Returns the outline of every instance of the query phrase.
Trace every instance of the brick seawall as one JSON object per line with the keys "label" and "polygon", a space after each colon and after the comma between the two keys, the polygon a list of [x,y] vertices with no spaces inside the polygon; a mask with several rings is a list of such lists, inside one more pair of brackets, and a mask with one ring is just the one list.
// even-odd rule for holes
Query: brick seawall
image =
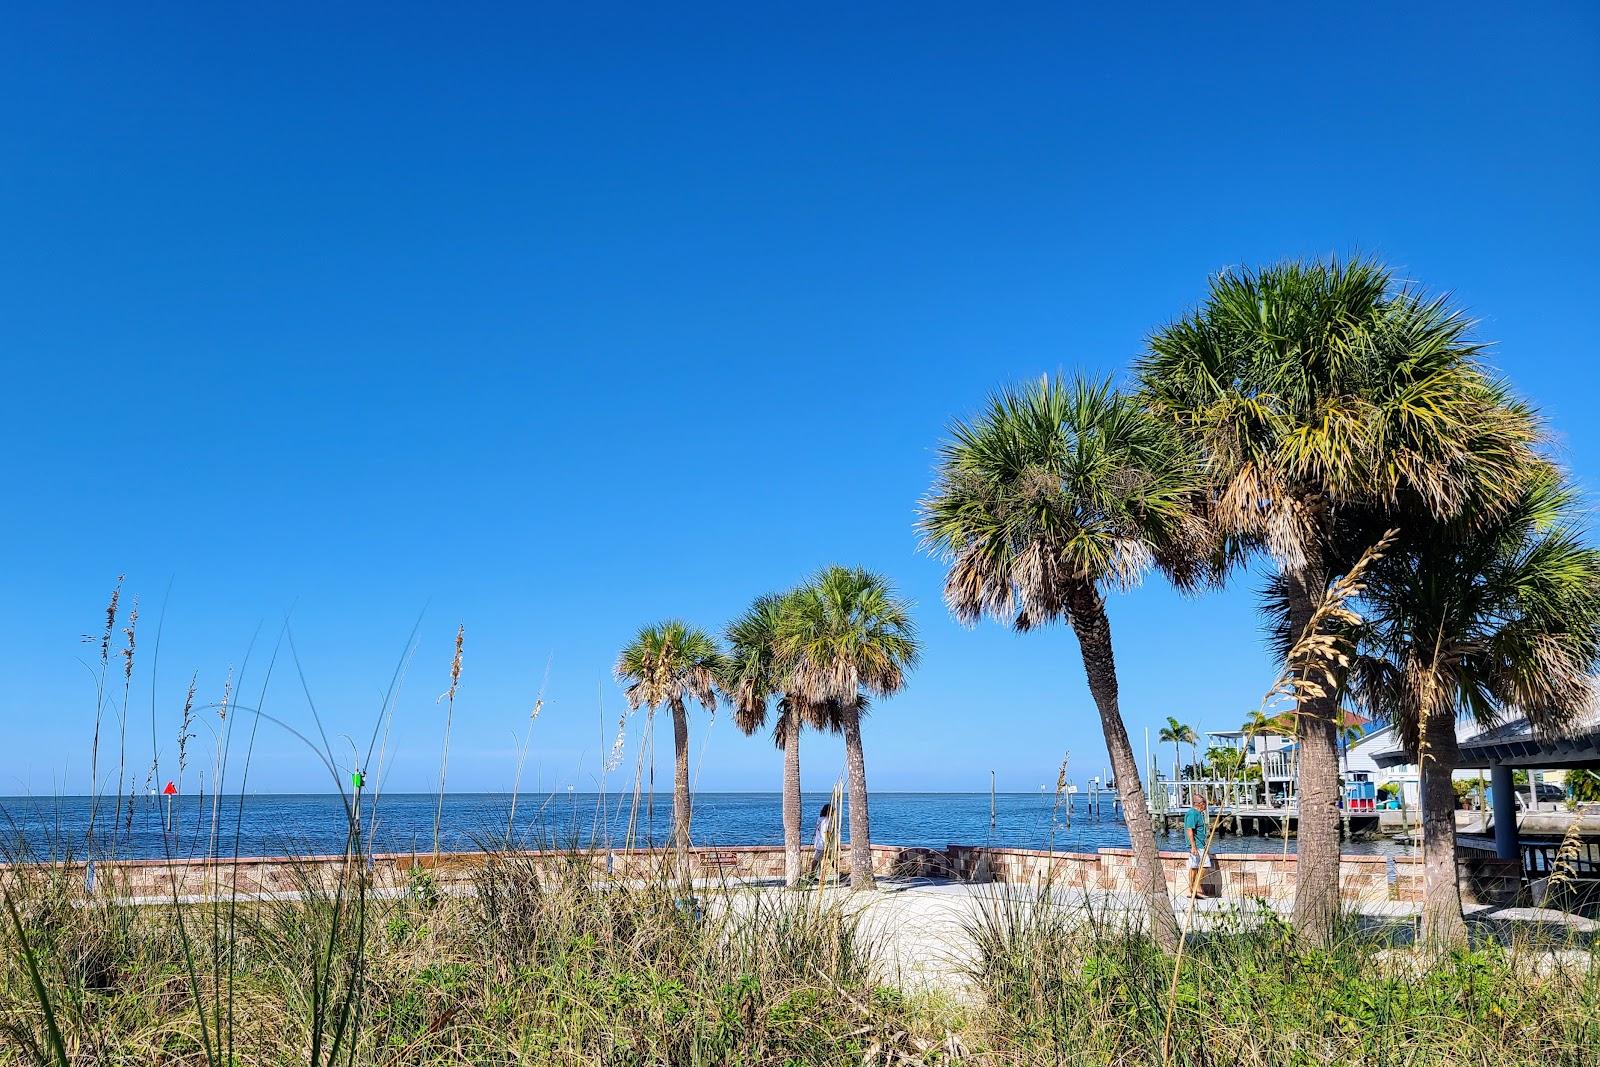
{"label": "brick seawall", "polygon": [[[1092,852],[1065,852],[953,844],[942,850],[873,845],[874,873],[884,877],[921,877],[1057,887],[1117,893],[1137,891],[1132,850],[1108,848]],[[280,894],[335,886],[346,864],[343,856],[245,858],[238,860],[120,860],[95,863],[94,891],[132,898],[197,897],[220,894]],[[579,872],[591,878],[646,878],[673,870],[673,853],[668,848],[574,852],[382,854],[365,859],[370,885],[379,889],[400,889],[423,870],[439,886],[469,885],[473,875],[497,859],[530,865],[553,874]],[[1296,860],[1292,854],[1216,854],[1205,884],[1208,895],[1244,900],[1289,901],[1294,895]],[[1421,862],[1418,858],[1346,854],[1341,861],[1340,883],[1344,900],[1354,905],[1386,901],[1416,902],[1421,898]],[[697,879],[770,880],[784,877],[784,852],[780,846],[696,847],[690,851],[691,874]],[[1170,891],[1187,892],[1185,854],[1161,853],[1161,861]],[[1484,882],[1483,860],[1463,860],[1463,887],[1470,900],[1483,895],[1473,890]],[[83,864],[29,868],[37,874],[49,871],[84,885]]]}

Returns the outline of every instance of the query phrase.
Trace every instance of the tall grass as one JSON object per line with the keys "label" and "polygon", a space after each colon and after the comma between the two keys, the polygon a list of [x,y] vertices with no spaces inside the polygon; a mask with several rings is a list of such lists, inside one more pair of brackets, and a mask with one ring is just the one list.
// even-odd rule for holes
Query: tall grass
{"label": "tall grass", "polygon": [[[470,1064],[492,1063],[787,1064],[860,1063],[869,1046],[910,1048],[942,1039],[930,1015],[873,979],[870,953],[853,918],[839,907],[817,907],[807,894],[712,893],[703,913],[685,910],[673,880],[599,884],[585,855],[573,854],[564,866],[509,853],[477,869],[467,893],[447,893],[420,871],[406,893],[352,904],[358,881],[324,879],[308,866],[302,870],[294,900],[240,903],[232,947],[236,967],[225,979],[236,1002],[225,1061],[207,1011],[215,976],[201,967],[198,982],[187,977],[189,955],[167,906],[75,905],[66,882],[48,880],[26,893],[14,931],[0,945],[6,956],[0,1010],[32,1043],[0,1041],[0,1062],[171,1064],[249,1063]],[[58,965],[40,967],[37,987],[12,952],[24,928]],[[45,1006],[62,1005],[60,1060],[47,1059]]]}
{"label": "tall grass", "polygon": [[1550,1067],[1596,1063],[1600,1048],[1600,960],[1588,946],[1548,944],[1483,947],[1441,956],[1399,949],[1381,932],[1349,924],[1325,948],[1308,944],[1270,910],[1225,912],[1202,932],[1192,933],[1173,985],[1173,959],[1120,915],[1101,915],[1047,888],[995,895],[968,925],[977,950],[973,977],[984,1001],[982,1032],[999,1062],[1035,1064],[1143,1064],[1163,1062],[1170,989],[1178,1005],[1169,1056],[1174,1064],[1254,1067],[1537,1064]]}
{"label": "tall grass", "polygon": [[450,684],[446,691],[439,699],[447,704],[441,754],[437,803],[433,831],[433,855],[436,861],[440,853],[440,839],[446,782],[450,735],[452,726],[454,704],[459,685],[462,664],[464,631],[464,624],[458,626],[450,672]]}
{"label": "tall grass", "polygon": [[[111,639],[116,626],[124,576],[119,574],[105,610],[105,626],[99,642],[99,665],[95,674],[96,684],[94,724],[90,750],[90,786],[91,804],[86,831],[86,850],[93,856],[95,828],[100,799],[99,751],[106,701],[106,686],[109,668]],[[120,797],[120,780],[117,791]]]}
{"label": "tall grass", "polygon": [[[997,890],[971,918],[972,992],[964,1001],[907,996],[883,984],[854,911],[830,897],[727,887],[702,890],[703,913],[685,908],[665,856],[660,876],[624,883],[599,878],[587,852],[553,857],[511,852],[493,856],[450,892],[428,868],[415,871],[403,892],[353,899],[345,868],[297,867],[294,899],[238,902],[229,972],[199,961],[195,980],[171,906],[138,906],[107,897],[85,899],[62,867],[44,864],[11,886],[0,970],[0,1063],[83,1064],[772,1064],[1144,1064],[1160,1062],[1171,962],[1125,913],[1066,903],[1054,891]],[[1592,1064],[1600,1041],[1600,967],[1590,951],[1559,945],[1492,946],[1442,957],[1401,951],[1373,932],[1350,927],[1327,948],[1309,947],[1272,914],[1238,911],[1193,934],[1180,973],[1173,1062],[1188,1065],[1301,1065]],[[218,980],[235,1001],[221,1042],[210,1009]]]}

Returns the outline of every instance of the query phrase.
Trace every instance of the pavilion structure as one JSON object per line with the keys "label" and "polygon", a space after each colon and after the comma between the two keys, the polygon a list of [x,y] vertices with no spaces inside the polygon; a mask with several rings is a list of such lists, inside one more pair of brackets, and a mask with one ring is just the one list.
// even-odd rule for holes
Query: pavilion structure
{"label": "pavilion structure", "polygon": [[[1512,774],[1517,770],[1529,771],[1531,807],[1537,808],[1537,794],[1534,788],[1534,772],[1547,770],[1600,769],[1600,709],[1560,735],[1540,735],[1526,718],[1514,719],[1460,741],[1458,770],[1487,770],[1491,785],[1493,841],[1497,858],[1523,862],[1518,817],[1518,798]],[[1400,749],[1373,754],[1379,767],[1409,765],[1413,759]]]}

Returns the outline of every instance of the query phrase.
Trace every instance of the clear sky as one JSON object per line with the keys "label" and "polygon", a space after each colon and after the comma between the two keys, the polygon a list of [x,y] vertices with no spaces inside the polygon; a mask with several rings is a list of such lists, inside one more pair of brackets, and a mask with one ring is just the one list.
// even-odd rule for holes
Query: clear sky
{"label": "clear sky", "polygon": [[[398,711],[390,789],[434,787],[453,632],[466,624],[466,652],[450,756],[451,788],[505,789],[515,769],[511,743],[552,663],[525,780],[537,788],[591,787],[623,701],[608,669],[637,626],[673,614],[718,630],[750,600],[834,560],[884,571],[913,602],[927,651],[905,694],[874,709],[865,733],[874,788],[979,790],[1051,783],[1064,750],[1080,780],[1106,763],[1074,639],[1062,628],[1016,637],[994,623],[964,631],[943,610],[939,563],[918,553],[913,521],[944,429],[998,385],[1052,370],[1122,371],[1150,329],[1191,306],[1219,267],[1328,252],[1374,254],[1471,309],[1517,387],[1545,410],[1585,491],[1597,489],[1600,299],[1600,10],[1590,4],[1410,4],[1360,13],[1342,5],[1179,5],[1137,13],[982,5],[272,5],[11,5],[0,33],[0,345],[7,519],[0,526],[0,793],[84,790],[94,710],[88,646],[117,573],[142,611],[130,727],[135,767],[149,759],[153,625],[171,583],[153,697],[166,761],[190,672],[213,701],[261,628],[244,686],[251,701],[285,615],[330,733],[365,735],[415,618],[423,619]],[[1112,602],[1125,712],[1136,740],[1169,712],[1203,728],[1233,728],[1271,680],[1249,585],[1188,601],[1156,582]],[[738,737],[724,712],[692,722],[700,788],[777,788],[781,760],[769,742]],[[327,778],[282,730],[263,731],[253,781],[265,790],[328,788]],[[842,769],[840,746],[813,736],[802,748],[806,787],[825,788]],[[291,669],[280,661],[267,709],[302,726],[310,720]]]}

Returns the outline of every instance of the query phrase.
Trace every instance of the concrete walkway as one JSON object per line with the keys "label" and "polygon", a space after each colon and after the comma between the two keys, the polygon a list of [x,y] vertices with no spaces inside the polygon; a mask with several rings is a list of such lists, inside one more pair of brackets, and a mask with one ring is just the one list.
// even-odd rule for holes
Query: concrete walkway
{"label": "concrete walkway", "polygon": [[[843,886],[825,888],[820,895],[828,904],[842,906],[860,919],[860,936],[882,968],[881,980],[908,991],[940,990],[960,995],[969,990],[978,959],[970,931],[1008,904],[1026,910],[1043,903],[1114,929],[1142,923],[1144,907],[1140,897],[1103,891],[1054,890],[1045,902],[1035,887],[917,880],[906,882],[880,879],[877,892],[853,894]],[[1573,936],[1580,944],[1593,944],[1600,922],[1558,911],[1479,905],[1464,909],[1476,935],[1508,940],[1516,933],[1537,933],[1562,942]],[[1173,903],[1180,925],[1187,924],[1191,935],[1256,921],[1265,909],[1287,919],[1293,911],[1288,905],[1273,906],[1252,900],[1178,898]],[[1413,942],[1421,904],[1383,901],[1353,909],[1373,935],[1403,947]],[[768,884],[754,887],[763,893],[819,893],[816,889],[792,891]]]}

